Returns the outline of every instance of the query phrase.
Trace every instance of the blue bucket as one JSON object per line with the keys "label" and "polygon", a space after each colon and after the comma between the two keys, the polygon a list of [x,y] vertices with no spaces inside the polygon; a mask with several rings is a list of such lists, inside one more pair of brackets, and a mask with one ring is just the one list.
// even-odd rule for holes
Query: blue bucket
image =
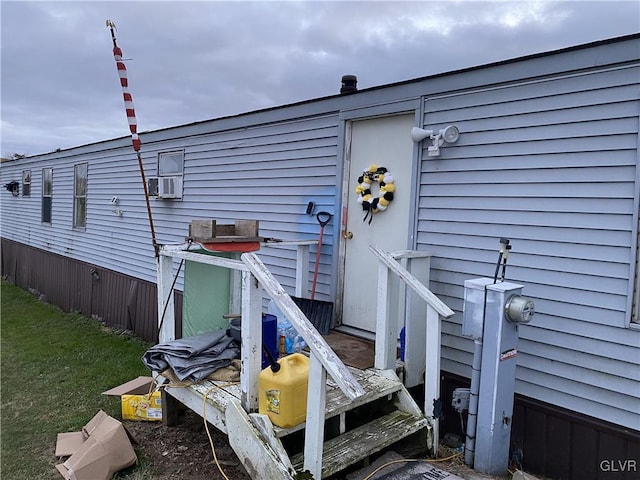
{"label": "blue bucket", "polygon": [[[267,314],[262,314],[262,341],[275,360],[279,359],[279,354],[277,332],[277,318],[275,315]],[[241,323],[240,318],[233,318],[230,322],[230,335],[241,347]],[[262,350],[262,360],[261,365],[262,369],[267,368],[270,364],[268,359],[263,349]]]}
{"label": "blue bucket", "polygon": [[[277,318],[275,315],[267,314],[263,314],[262,319],[262,335],[263,343],[267,348],[274,360],[278,361],[279,355],[278,341],[277,334]],[[262,369],[267,368],[270,364],[268,359],[263,349],[262,358]]]}

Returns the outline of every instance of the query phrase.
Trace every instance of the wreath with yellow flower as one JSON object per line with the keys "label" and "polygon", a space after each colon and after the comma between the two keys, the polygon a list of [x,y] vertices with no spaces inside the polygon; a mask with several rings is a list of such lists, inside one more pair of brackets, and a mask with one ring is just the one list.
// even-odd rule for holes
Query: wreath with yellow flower
{"label": "wreath with yellow flower", "polygon": [[[358,178],[358,184],[355,191],[358,195],[357,201],[362,205],[363,211],[366,212],[363,221],[366,221],[368,217],[371,224],[374,214],[386,210],[390,203],[394,197],[395,188],[394,179],[386,167],[371,164]],[[379,188],[378,195],[374,196],[371,191],[371,187],[373,183],[379,183]]]}

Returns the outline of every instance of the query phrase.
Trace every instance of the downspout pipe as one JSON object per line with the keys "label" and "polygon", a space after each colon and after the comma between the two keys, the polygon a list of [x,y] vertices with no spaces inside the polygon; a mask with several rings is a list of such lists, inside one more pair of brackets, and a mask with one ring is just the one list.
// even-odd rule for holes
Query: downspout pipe
{"label": "downspout pipe", "polygon": [[475,445],[477,420],[481,369],[483,344],[482,339],[474,339],[474,347],[470,391],[469,406],[466,433],[465,450],[464,463],[468,466],[473,467],[475,452]]}

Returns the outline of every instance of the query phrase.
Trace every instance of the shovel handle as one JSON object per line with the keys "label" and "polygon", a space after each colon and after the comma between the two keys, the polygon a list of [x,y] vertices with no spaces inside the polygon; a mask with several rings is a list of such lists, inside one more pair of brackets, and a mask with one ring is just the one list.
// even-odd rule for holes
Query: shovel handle
{"label": "shovel handle", "polygon": [[330,221],[333,216],[331,213],[324,211],[320,212],[316,215],[317,220],[321,227],[325,227]]}
{"label": "shovel handle", "polygon": [[314,273],[312,285],[311,295],[310,299],[314,301],[317,282],[318,273],[320,256],[321,252],[322,242],[324,229],[331,219],[333,215],[325,211],[317,213],[316,217],[321,228],[320,229],[317,249],[316,254]]}

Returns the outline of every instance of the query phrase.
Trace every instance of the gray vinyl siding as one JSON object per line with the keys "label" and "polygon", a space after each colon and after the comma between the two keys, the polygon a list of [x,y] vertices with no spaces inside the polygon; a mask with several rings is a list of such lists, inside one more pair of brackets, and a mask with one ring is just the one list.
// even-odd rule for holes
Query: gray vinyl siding
{"label": "gray vinyl siding", "polygon": [[[337,143],[337,115],[331,114],[255,125],[234,129],[189,136],[169,137],[171,130],[152,134],[153,141],[143,143],[142,154],[146,177],[157,175],[157,153],[166,151],[184,150],[183,198],[179,200],[150,200],[156,235],[158,243],[181,243],[187,238],[189,221],[198,218],[215,218],[220,224],[242,219],[260,219],[260,235],[286,240],[309,240],[317,238],[319,229],[315,216],[306,216],[307,202],[315,201],[317,211],[326,210],[335,214]],[[150,281],[156,282],[151,237],[137,159],[128,142],[115,140],[96,145],[93,150],[78,149],[2,164],[2,180],[20,176],[23,169],[32,169],[32,197],[2,197],[2,237]],[[88,162],[87,225],[84,230],[72,229],[73,199],[73,165]],[[295,280],[295,248],[263,249],[261,257],[277,273],[284,284],[292,288]],[[40,223],[41,171],[43,167],[53,167],[53,212],[51,226]],[[318,287],[318,299],[329,295],[333,223],[326,227]],[[113,196],[118,196],[122,216],[115,215],[110,201]]]}
{"label": "gray vinyl siding", "polygon": [[[424,128],[456,124],[462,133],[458,144],[442,147],[441,157],[428,157],[425,150],[421,162],[417,246],[432,252],[431,289],[456,311],[461,312],[464,279],[493,276],[499,237],[510,238],[513,248],[508,260],[507,279],[524,285],[524,294],[534,299],[537,311],[532,323],[521,327],[516,392],[625,426],[640,430],[640,329],[629,326],[637,230],[639,87],[640,69],[634,65],[424,99]],[[469,377],[472,343],[461,335],[461,314],[443,325],[443,369]]]}

